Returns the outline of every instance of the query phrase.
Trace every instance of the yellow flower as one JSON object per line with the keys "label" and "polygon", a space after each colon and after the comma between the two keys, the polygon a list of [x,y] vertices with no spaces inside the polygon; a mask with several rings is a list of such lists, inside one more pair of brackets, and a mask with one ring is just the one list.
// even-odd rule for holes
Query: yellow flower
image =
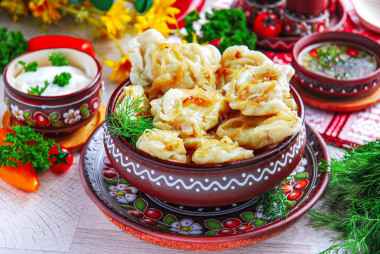
{"label": "yellow flower", "polygon": [[132,20],[132,15],[129,8],[125,8],[126,3],[122,0],[119,0],[113,4],[106,14],[106,15],[99,17],[102,22],[106,27],[107,33],[111,34],[113,36],[118,37],[122,31],[126,30],[126,23],[127,23]]}
{"label": "yellow flower", "polygon": [[151,28],[158,30],[160,32],[167,38],[170,34],[170,30],[167,24],[173,24],[178,25],[174,15],[179,14],[180,10],[172,6],[176,0],[155,0],[153,6],[144,15],[136,17],[136,22],[134,26],[138,34],[139,34]]}
{"label": "yellow flower", "polygon": [[125,81],[129,76],[132,67],[129,55],[126,55],[120,59],[119,62],[108,59],[104,60],[104,64],[112,68],[113,70],[109,78],[110,81],[113,82],[116,80],[119,82]]}
{"label": "yellow flower", "polygon": [[28,12],[27,5],[24,1],[15,0],[8,1],[10,0],[3,0],[5,1],[1,1],[0,6],[6,9],[11,13],[13,14],[13,18],[14,22],[17,22],[19,16],[27,16]]}
{"label": "yellow flower", "polygon": [[61,14],[56,10],[59,9],[61,5],[66,3],[66,1],[54,0],[34,0],[29,2],[29,9],[33,12],[33,16],[36,18],[40,18],[46,23],[51,24],[52,22],[61,18]]}

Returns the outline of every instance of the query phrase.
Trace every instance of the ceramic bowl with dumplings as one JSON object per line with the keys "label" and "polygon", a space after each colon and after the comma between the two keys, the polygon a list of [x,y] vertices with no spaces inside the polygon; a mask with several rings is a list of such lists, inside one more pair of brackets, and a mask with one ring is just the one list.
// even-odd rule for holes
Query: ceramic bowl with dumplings
{"label": "ceramic bowl with dumplings", "polygon": [[[19,125],[29,125],[37,131],[45,134],[58,135],[62,135],[73,132],[85,125],[93,118],[99,109],[102,93],[103,82],[101,78],[101,66],[95,58],[93,49],[91,45],[88,41],[82,39],[66,36],[41,36],[29,40],[29,51],[11,61],[6,68],[3,75],[4,83],[4,100],[13,119]],[[66,57],[70,65],[81,71],[86,77],[85,81],[79,80],[74,86],[80,86],[79,90],[69,90],[63,93],[59,90],[51,92],[47,95],[35,95],[25,91],[16,85],[16,78],[24,72],[22,65],[18,62],[22,61],[26,63],[37,62],[39,67],[47,66],[51,64],[48,59],[51,54],[59,52]],[[32,74],[32,76],[43,81],[45,77],[39,77],[40,74]]]}
{"label": "ceramic bowl with dumplings", "polygon": [[[298,133],[286,138],[278,144],[266,150],[256,154],[252,158],[229,162],[210,164],[181,163],[158,159],[134,148],[124,139],[107,131],[110,123],[106,123],[106,128],[104,134],[104,143],[106,154],[112,165],[119,174],[131,184],[144,193],[160,200],[182,205],[203,207],[220,206],[248,200],[261,194],[281,183],[293,170],[298,164],[305,148],[306,140],[305,129]],[[106,117],[112,113],[116,106],[116,102],[122,93],[124,87],[132,84],[128,81],[119,86],[111,96],[107,108]],[[297,104],[298,116],[303,120],[304,111],[302,102],[295,89],[291,86],[290,90]]]}

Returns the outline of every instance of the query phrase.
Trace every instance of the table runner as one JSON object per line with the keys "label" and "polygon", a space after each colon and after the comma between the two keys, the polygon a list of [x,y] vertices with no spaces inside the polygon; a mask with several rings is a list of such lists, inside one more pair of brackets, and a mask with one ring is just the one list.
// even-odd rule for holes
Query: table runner
{"label": "table runner", "polygon": [[[341,113],[337,112],[321,110],[305,104],[305,121],[317,130],[328,143],[347,148],[361,145],[370,140],[380,139],[380,102],[376,105],[363,111]],[[340,0],[348,15],[346,22],[340,30],[350,32],[362,34],[380,42],[380,36],[365,29],[360,23],[359,17],[357,15],[352,0]],[[263,52],[275,62],[281,64],[290,64],[292,60],[292,54],[288,52],[282,53],[268,51]],[[212,8],[230,8],[235,0],[216,0],[210,7],[203,10],[200,17],[204,19],[204,12],[210,12]]]}

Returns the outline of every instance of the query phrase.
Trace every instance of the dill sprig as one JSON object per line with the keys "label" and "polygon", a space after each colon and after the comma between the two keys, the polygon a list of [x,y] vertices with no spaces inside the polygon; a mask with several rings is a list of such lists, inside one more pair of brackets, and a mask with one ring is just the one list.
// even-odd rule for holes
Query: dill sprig
{"label": "dill sprig", "polygon": [[323,211],[318,211],[314,209],[308,212],[312,217],[310,225],[316,228],[322,227],[326,227],[330,230],[340,232],[339,236],[331,240],[338,243],[333,245],[322,253],[377,253],[380,249],[380,140],[365,144],[361,147],[346,151],[345,156],[340,160],[332,160],[330,164],[323,165],[324,169],[331,167],[331,178],[330,183],[325,195],[325,201],[322,207]]}
{"label": "dill sprig", "polygon": [[143,104],[148,100],[142,97],[143,96],[134,97],[130,94],[124,96],[124,99],[118,104],[117,104],[114,110],[106,119],[107,123],[109,123],[108,131],[113,134],[120,136],[127,140],[132,146],[136,147],[136,143],[139,136],[143,134],[146,129],[153,129],[153,117],[150,115],[145,115],[149,108]]}
{"label": "dill sprig", "polygon": [[279,185],[268,191],[264,193],[261,197],[260,203],[263,205],[263,209],[267,218],[270,218],[271,221],[275,221],[275,220],[287,217],[290,212],[288,205],[290,205],[289,200],[287,200],[286,195],[282,187],[282,185],[287,184],[285,183],[290,183],[291,179],[290,175]]}

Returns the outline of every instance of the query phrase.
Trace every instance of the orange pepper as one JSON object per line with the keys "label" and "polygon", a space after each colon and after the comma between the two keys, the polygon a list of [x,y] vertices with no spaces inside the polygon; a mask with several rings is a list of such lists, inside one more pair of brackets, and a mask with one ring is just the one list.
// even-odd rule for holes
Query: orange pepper
{"label": "orange pepper", "polygon": [[[0,167],[0,178],[9,184],[14,186],[22,190],[29,192],[36,192],[39,187],[39,183],[37,175],[32,165],[28,161],[28,163],[24,165],[18,164],[18,168],[10,166],[6,167]],[[13,145],[10,143],[3,142],[6,136],[6,134],[12,132],[12,130],[8,128],[0,128],[0,145],[8,145],[6,144]]]}

